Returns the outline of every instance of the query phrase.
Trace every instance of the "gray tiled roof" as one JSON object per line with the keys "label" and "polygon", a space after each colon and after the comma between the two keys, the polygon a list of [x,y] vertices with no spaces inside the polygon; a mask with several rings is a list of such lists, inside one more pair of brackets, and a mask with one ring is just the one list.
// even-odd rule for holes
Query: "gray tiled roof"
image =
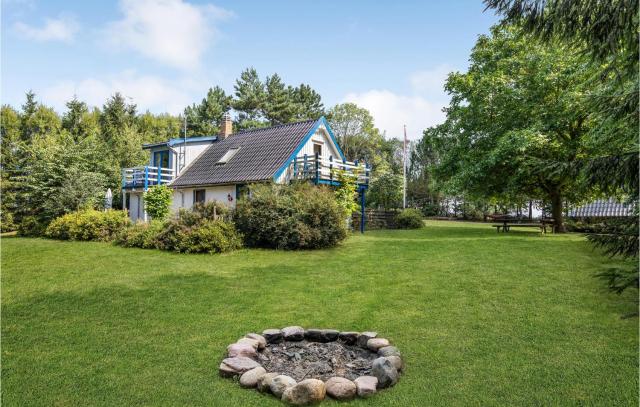
{"label": "gray tiled roof", "polygon": [[[194,160],[171,185],[180,187],[206,185],[241,183],[272,179],[277,170],[283,165],[308,133],[312,130],[317,120],[306,121],[246,131],[233,134],[225,139],[213,142],[199,157]],[[241,148],[228,163],[221,165],[215,165],[229,148]]]}
{"label": "gray tiled roof", "polygon": [[607,200],[598,200],[576,208],[569,209],[568,217],[576,218],[585,217],[621,217],[632,216],[634,207],[632,205],[621,203],[611,198]]}

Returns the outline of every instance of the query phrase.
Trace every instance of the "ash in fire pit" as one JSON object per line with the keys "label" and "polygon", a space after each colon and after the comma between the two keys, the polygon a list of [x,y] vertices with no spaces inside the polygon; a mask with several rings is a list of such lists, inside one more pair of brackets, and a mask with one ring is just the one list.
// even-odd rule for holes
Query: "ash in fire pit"
{"label": "ash in fire pit", "polygon": [[365,397],[373,395],[378,389],[392,386],[396,383],[403,368],[400,352],[385,339],[377,337],[376,332],[341,332],[323,329],[305,329],[295,326],[280,329],[266,329],[262,335],[249,334],[228,347],[228,358],[224,359],[219,368],[220,374],[224,376],[240,376],[240,384],[244,387],[256,387],[259,391],[271,393],[286,402],[297,405],[308,404],[322,400],[326,394],[338,400],[347,400],[356,396]]}
{"label": "ash in fire pit", "polygon": [[379,356],[370,350],[338,342],[321,343],[304,340],[299,342],[287,342],[267,345],[265,350],[259,354],[259,362],[267,371],[285,374],[298,381],[308,378],[315,378],[325,381],[334,376],[338,376],[353,380],[360,376],[370,375],[373,361]]}

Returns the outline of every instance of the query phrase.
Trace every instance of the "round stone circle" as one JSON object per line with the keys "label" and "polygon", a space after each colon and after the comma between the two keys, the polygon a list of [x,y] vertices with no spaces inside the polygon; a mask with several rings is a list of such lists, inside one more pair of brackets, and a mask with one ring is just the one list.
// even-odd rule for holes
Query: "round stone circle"
{"label": "round stone circle", "polygon": [[322,401],[327,396],[339,400],[349,400],[357,397],[366,398],[375,394],[378,390],[396,385],[404,366],[400,351],[386,339],[379,337],[376,332],[341,332],[330,329],[305,329],[299,326],[290,326],[282,329],[266,329],[260,334],[250,333],[227,347],[227,356],[219,366],[219,374],[224,377],[239,377],[240,385],[245,388],[255,388],[261,392],[269,393],[292,405],[306,405]]}

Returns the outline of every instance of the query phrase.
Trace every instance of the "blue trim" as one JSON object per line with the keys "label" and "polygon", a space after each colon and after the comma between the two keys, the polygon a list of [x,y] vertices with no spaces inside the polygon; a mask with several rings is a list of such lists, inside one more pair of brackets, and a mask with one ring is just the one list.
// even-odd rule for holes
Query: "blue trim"
{"label": "blue trim", "polygon": [[[167,141],[163,142],[155,143],[143,144],[142,148],[145,149],[151,149],[151,148],[167,146],[172,147],[176,145],[184,142],[186,140],[183,138],[172,138]],[[186,141],[187,143],[215,141],[219,138],[216,136],[206,136],[204,137],[195,137],[187,138]]]}
{"label": "blue trim", "polygon": [[144,177],[144,191],[147,191],[149,184],[148,185],[148,180],[149,170],[148,172],[149,167],[147,166],[145,166]]}
{"label": "blue trim", "polygon": [[324,184],[334,186],[338,186],[341,184],[337,181],[333,181],[320,179],[317,182],[317,184]]}
{"label": "blue trim", "polygon": [[307,133],[303,139],[299,144],[294,151],[285,162],[275,173],[273,177],[274,183],[279,178],[289,165],[315,133],[320,126],[320,125],[324,125],[329,135],[341,157],[342,160],[345,160],[345,157],[337,142],[337,141],[325,117],[323,116],[319,119],[318,119],[312,129]]}
{"label": "blue trim", "polygon": [[346,161],[346,158],[339,145],[330,127],[328,122],[324,116],[323,116],[318,120],[321,120],[330,136],[330,137],[339,153],[343,161]]}

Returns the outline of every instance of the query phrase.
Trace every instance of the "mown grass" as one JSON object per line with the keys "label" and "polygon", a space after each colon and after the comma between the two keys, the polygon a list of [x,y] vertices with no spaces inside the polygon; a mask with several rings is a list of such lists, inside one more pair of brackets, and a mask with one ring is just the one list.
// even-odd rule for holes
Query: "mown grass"
{"label": "mown grass", "polygon": [[309,252],[246,250],[224,255],[185,255],[117,247],[102,243],[60,242],[36,239],[6,238],[2,240],[2,404],[7,406],[44,405],[149,405],[280,406],[275,398],[242,389],[232,380],[219,378],[216,371],[226,345],[248,332],[294,324],[349,330],[377,330],[403,351],[408,369],[397,386],[370,399],[340,404],[377,406],[522,405],[638,405],[638,319],[619,317],[637,308],[635,292],[619,296],[608,292],[594,274],[611,263],[577,235],[546,235],[524,230],[498,235],[489,226],[435,221],[416,231],[381,231],[353,236],[337,249]]}

